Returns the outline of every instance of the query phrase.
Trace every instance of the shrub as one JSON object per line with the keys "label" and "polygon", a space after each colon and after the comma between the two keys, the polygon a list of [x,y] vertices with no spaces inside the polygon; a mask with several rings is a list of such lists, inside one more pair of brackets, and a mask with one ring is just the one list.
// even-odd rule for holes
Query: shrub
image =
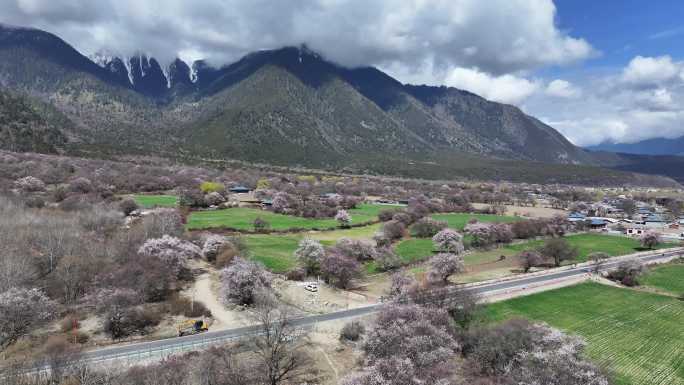
{"label": "shrub", "polygon": [[56,304],[46,296],[43,292],[38,289],[28,289],[12,288],[4,292],[0,293],[0,350],[5,348],[30,331],[43,325],[53,318],[55,315]]}
{"label": "shrub", "polygon": [[42,197],[38,196],[29,196],[24,202],[26,206],[26,207],[39,209],[45,207],[45,201]]}
{"label": "shrub", "polygon": [[120,202],[119,207],[119,208],[124,215],[127,216],[139,208],[138,204],[132,199],[128,198]]}
{"label": "shrub", "polygon": [[26,177],[18,179],[14,183],[16,187],[24,192],[40,192],[45,190],[45,183],[41,180],[35,177],[31,176],[26,176]]}
{"label": "shrub", "polygon": [[93,186],[92,182],[88,179],[84,177],[79,177],[72,180],[69,184],[69,189],[73,192],[84,194],[89,193],[93,191]]}
{"label": "shrub", "polygon": [[161,320],[161,314],[157,311],[148,309],[130,308],[123,310],[115,310],[110,312],[105,319],[104,330],[114,340],[123,338],[135,334],[147,334],[149,329],[159,324]]}
{"label": "shrub", "polygon": [[303,265],[306,273],[315,274],[319,271],[321,261],[325,255],[325,251],[322,245],[317,241],[306,238],[300,241],[298,247],[294,253],[301,265]]}
{"label": "shrub", "polygon": [[220,276],[221,284],[220,297],[223,302],[227,304],[249,305],[253,303],[259,291],[270,287],[270,282],[271,278],[269,273],[265,271],[261,265],[238,257],[234,259],[230,265],[222,270]]}
{"label": "shrub", "polygon": [[201,207],[205,206],[204,195],[200,190],[196,189],[191,189],[183,188],[178,191],[179,201],[179,205],[183,207]]}
{"label": "shrub", "polygon": [[320,266],[321,273],[327,283],[333,284],[337,287],[347,289],[353,278],[357,277],[360,273],[360,264],[354,259],[347,257],[340,253],[333,250],[329,251],[321,261]]}
{"label": "shrub", "polygon": [[201,257],[201,249],[195,245],[189,242],[181,240],[177,238],[165,235],[161,238],[147,240],[140,248],[138,252],[141,256],[152,258],[157,258],[165,264],[178,276],[185,267],[189,259]]}
{"label": "shrub", "polygon": [[646,232],[640,237],[640,242],[643,248],[653,249],[661,243],[661,238],[659,234],[656,232],[651,230]]}
{"label": "shrub", "polygon": [[626,286],[630,286],[630,287],[639,285],[638,277],[646,271],[644,264],[635,259],[632,260],[624,261],[620,263],[616,269],[608,273],[608,278],[621,283]]}
{"label": "shrub", "polygon": [[339,210],[335,216],[335,220],[338,222],[341,227],[349,227],[351,223],[352,219],[351,215],[345,210]]}
{"label": "shrub", "polygon": [[520,260],[525,273],[529,272],[532,267],[540,266],[543,262],[543,257],[536,251],[532,250],[528,250],[522,252],[518,257]]}
{"label": "shrub", "polygon": [[204,196],[204,201],[207,206],[214,206],[219,205],[224,202],[225,202],[225,199],[220,193],[216,192],[210,192]]}
{"label": "shrub", "polygon": [[600,368],[584,359],[584,342],[581,338],[568,335],[542,324],[531,324],[527,321],[514,319],[486,329],[477,331],[468,339],[467,346],[463,346],[463,352],[477,371],[482,374],[508,380],[513,384],[556,384],[579,385],[608,385],[608,381]]}
{"label": "shrub", "polygon": [[384,223],[382,230],[383,235],[391,240],[395,240],[400,239],[404,236],[405,230],[405,225],[401,222],[393,219],[393,220]]}
{"label": "shrub", "polygon": [[346,238],[341,238],[336,243],[334,247],[339,252],[347,257],[357,260],[361,262],[368,261],[375,259],[376,252],[372,244],[365,241]]}
{"label": "shrub", "polygon": [[202,256],[208,261],[212,262],[216,260],[216,258],[221,250],[226,244],[226,240],[223,236],[217,235],[212,234],[207,236],[204,242],[202,250]]}
{"label": "shrub", "polygon": [[219,193],[225,191],[225,186],[222,184],[217,182],[205,181],[200,184],[200,191],[205,194],[214,193]]}
{"label": "shrub", "polygon": [[440,231],[447,227],[447,222],[437,221],[429,217],[425,217],[420,219],[411,227],[411,231],[414,236],[421,238],[430,238],[437,234]]}
{"label": "shrub", "polygon": [[378,216],[379,220],[383,222],[386,222],[393,219],[393,217],[397,212],[399,210],[393,209],[383,209],[379,211]]}
{"label": "shrub", "polygon": [[68,190],[67,186],[63,185],[58,185],[60,186],[55,187],[52,193],[52,196],[55,202],[62,202],[68,195]]}
{"label": "shrub", "polygon": [[405,225],[406,226],[410,225],[413,221],[413,219],[411,215],[404,211],[397,211],[392,218],[392,220],[399,222]]}
{"label": "shrub", "polygon": [[387,237],[383,231],[377,231],[373,236],[373,240],[375,241],[377,249],[378,248],[387,247],[391,246],[392,240],[388,237]]}
{"label": "shrub", "polygon": [[303,281],[306,277],[307,273],[305,269],[301,268],[296,268],[287,272],[286,276],[288,280],[295,281]]}
{"label": "shrub", "polygon": [[357,341],[360,339],[361,335],[365,333],[365,328],[363,324],[359,321],[352,321],[345,324],[341,330],[340,335],[340,340],[347,341]]}
{"label": "shrub", "polygon": [[416,289],[418,283],[412,275],[407,275],[399,272],[391,275],[391,282],[389,292],[388,294],[392,297],[398,300],[406,300],[408,295]]}
{"label": "shrub", "polygon": [[270,228],[270,223],[260,217],[257,217],[253,222],[253,226],[255,231],[258,232],[263,232]]}
{"label": "shrub", "polygon": [[401,259],[390,247],[378,249],[374,254],[374,259],[377,264],[378,269],[382,271],[387,271],[395,269],[401,266]]}
{"label": "shrub", "polygon": [[432,240],[436,248],[441,251],[447,253],[460,254],[464,252],[463,238],[461,234],[451,229],[447,228],[447,229],[442,230],[433,237]]}
{"label": "shrub", "polygon": [[427,276],[430,283],[439,283],[446,282],[451,275],[465,271],[465,264],[462,256],[449,253],[441,253],[434,256],[430,259],[430,269]]}

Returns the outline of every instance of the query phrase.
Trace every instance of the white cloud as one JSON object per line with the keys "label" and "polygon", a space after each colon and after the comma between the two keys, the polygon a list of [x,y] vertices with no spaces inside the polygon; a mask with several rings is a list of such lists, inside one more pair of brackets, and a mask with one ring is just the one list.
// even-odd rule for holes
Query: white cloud
{"label": "white cloud", "polygon": [[493,76],[475,69],[459,68],[454,68],[445,79],[445,85],[467,90],[488,99],[503,103],[514,104],[519,104],[531,95],[538,90],[539,86],[536,82],[520,77],[508,74],[499,76]]}
{"label": "white cloud", "polygon": [[608,140],[621,141],[626,137],[629,130],[629,125],[620,119],[583,118],[583,119],[560,120],[556,121],[547,119],[546,123],[555,128],[568,138],[571,142],[579,146],[584,146],[597,144]]}
{"label": "white cloud", "polygon": [[631,60],[626,68],[622,71],[622,79],[624,82],[638,85],[657,85],[671,80],[680,75],[682,68],[681,63],[673,63],[671,56],[649,57],[637,56]]}
{"label": "white cloud", "polygon": [[581,90],[568,81],[560,79],[555,79],[548,84],[545,91],[548,95],[560,98],[575,98],[581,96]]}
{"label": "white cloud", "polygon": [[[622,69],[610,74],[604,74],[595,77],[590,75],[575,80],[583,90],[581,98],[559,100],[545,97],[537,94],[530,97],[525,106],[530,113],[545,117],[544,121],[557,129],[575,144],[583,146],[598,144],[602,142],[630,143],[652,138],[661,137],[672,138],[684,135],[684,80],[680,76],[682,64],[673,61],[668,56],[654,57],[636,56]],[[548,92],[554,82],[550,82],[546,89]]]}
{"label": "white cloud", "polygon": [[427,60],[433,61],[434,67],[444,70],[455,67],[476,68],[496,75],[534,69],[545,65],[561,65],[582,60],[595,53],[589,43],[558,29],[555,23],[556,9],[552,0],[462,0],[440,1],[410,0],[312,0],[289,1],[249,0],[98,0],[0,0],[0,21],[46,29],[61,36],[88,54],[103,48],[126,54],[139,50],[150,53],[166,61],[182,53],[192,52],[222,64],[257,49],[306,44],[330,59],[348,66],[365,65],[389,66],[395,63],[418,68]]}

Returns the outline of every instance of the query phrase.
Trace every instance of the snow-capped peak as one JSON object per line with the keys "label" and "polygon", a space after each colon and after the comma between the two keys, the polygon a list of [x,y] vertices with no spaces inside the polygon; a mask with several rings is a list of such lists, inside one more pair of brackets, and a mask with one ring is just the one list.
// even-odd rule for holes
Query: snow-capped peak
{"label": "snow-capped peak", "polygon": [[98,51],[95,53],[90,55],[89,58],[92,61],[96,64],[103,68],[104,68],[116,58],[114,54],[107,51]]}

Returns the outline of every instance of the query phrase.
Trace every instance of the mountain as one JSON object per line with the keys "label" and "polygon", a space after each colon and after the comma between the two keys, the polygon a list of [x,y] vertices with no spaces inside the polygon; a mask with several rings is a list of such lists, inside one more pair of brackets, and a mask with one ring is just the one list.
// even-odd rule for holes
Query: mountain
{"label": "mountain", "polygon": [[[0,89],[23,98],[28,105],[49,107],[27,126],[44,127],[58,113],[62,123],[49,126],[56,135],[54,150],[83,154],[152,154],[189,159],[230,159],[269,164],[440,178],[462,176],[522,179],[553,169],[562,182],[599,177],[600,173],[591,166],[598,164],[597,159],[609,159],[611,167],[622,165],[617,157],[605,154],[598,156],[573,145],[554,129],[512,106],[489,101],[474,94],[453,88],[405,85],[375,68],[345,68],[328,61],[304,46],[254,52],[231,64],[216,69],[202,60],[189,64],[177,59],[166,65],[143,53],[129,57],[101,54],[88,59],[54,34],[34,29],[0,26]],[[610,177],[628,179],[631,174],[617,172]]]}
{"label": "mountain", "polygon": [[653,155],[684,155],[684,136],[672,139],[664,138],[657,138],[645,140],[633,143],[611,143],[607,142],[592,146],[586,148],[593,151],[605,151],[630,154]]}
{"label": "mountain", "polygon": [[62,151],[68,140],[66,133],[73,129],[73,125],[65,116],[48,105],[34,101],[21,95],[16,95],[8,92],[0,91],[0,141],[4,148],[12,151],[23,152],[57,153]]}

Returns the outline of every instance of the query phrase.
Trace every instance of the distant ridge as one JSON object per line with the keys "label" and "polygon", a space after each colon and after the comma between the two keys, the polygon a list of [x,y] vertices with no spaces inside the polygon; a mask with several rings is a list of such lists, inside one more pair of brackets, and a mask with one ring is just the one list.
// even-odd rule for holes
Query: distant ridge
{"label": "distant ridge", "polygon": [[633,143],[603,143],[598,145],[586,147],[588,149],[594,151],[606,151],[622,153],[648,155],[675,155],[680,156],[684,155],[684,136],[672,139],[662,138],[649,139]]}

